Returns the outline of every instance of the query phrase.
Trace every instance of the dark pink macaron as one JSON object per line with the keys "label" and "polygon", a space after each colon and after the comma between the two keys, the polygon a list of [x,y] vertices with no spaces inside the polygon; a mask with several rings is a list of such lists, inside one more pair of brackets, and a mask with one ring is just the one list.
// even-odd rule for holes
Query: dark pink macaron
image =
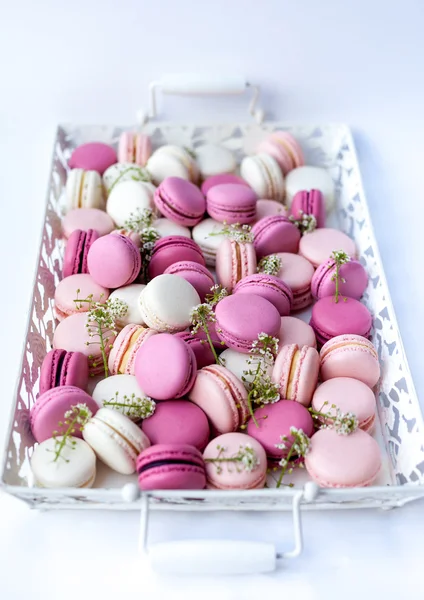
{"label": "dark pink macaron", "polygon": [[259,333],[265,333],[271,336],[278,337],[281,321],[280,314],[274,305],[263,297],[253,294],[246,295],[242,294],[237,294],[226,297],[217,304],[215,313],[216,319],[216,328],[218,336],[228,347],[248,354],[252,347],[252,343],[257,340]]}
{"label": "dark pink macaron", "polygon": [[[187,331],[175,333],[175,336],[183,340],[193,351],[196,358],[197,368],[200,369],[211,364],[215,363],[215,358],[209,344],[206,339],[206,335],[200,331],[194,335]],[[223,346],[221,346],[219,340],[217,342],[215,337],[215,343],[213,339],[215,350],[218,346],[219,351],[223,351]]]}
{"label": "dark pink macaron", "polygon": [[215,285],[215,282],[213,277],[209,270],[203,265],[192,261],[179,261],[169,266],[165,271],[166,274],[171,274],[178,275],[190,283],[197,291],[202,302],[204,302],[206,295],[210,293],[211,287]]}
{"label": "dark pink macaron", "polygon": [[203,183],[201,187],[202,193],[206,196],[210,189],[218,185],[227,184],[236,184],[243,185],[249,187],[246,181],[240,177],[234,174],[222,173],[223,174],[213,175],[207,178]]}
{"label": "dark pink macaron", "polygon": [[49,351],[46,355],[41,366],[39,387],[41,395],[48,390],[56,387],[68,385],[77,387],[86,390],[89,376],[88,365],[88,358],[80,352],[68,352],[65,350],[58,349]]}
{"label": "dark pink macaron", "polygon": [[99,234],[94,229],[90,229],[86,232],[81,230],[75,230],[70,236],[67,242],[65,250],[63,268],[63,278],[76,274],[88,274],[88,266],[87,262],[88,252],[92,244],[99,238]]}
{"label": "dark pink macaron", "polygon": [[326,342],[336,336],[346,334],[355,334],[365,337],[369,337],[372,325],[372,317],[367,307],[355,299],[351,298],[342,299],[341,297],[337,303],[331,295],[320,299],[313,307],[310,323],[315,332],[318,344],[322,346]]}
{"label": "dark pink macaron", "polygon": [[177,262],[186,261],[195,262],[205,266],[205,259],[198,245],[192,240],[183,236],[167,236],[160,239],[155,243],[151,258],[149,265],[149,277],[152,279],[157,276],[163,274],[167,268]]}
{"label": "dark pink macaron", "polygon": [[100,142],[90,142],[79,146],[73,151],[68,162],[70,169],[78,168],[97,171],[101,175],[112,165],[117,163],[117,155],[115,149],[108,145]]}
{"label": "dark pink macaron", "polygon": [[196,447],[185,444],[156,444],[145,450],[140,454],[137,460],[137,468],[139,488],[143,490],[166,489],[203,489],[206,485],[206,474],[203,456]]}
{"label": "dark pink macaron", "polygon": [[[40,395],[31,409],[30,414],[30,422],[33,435],[37,442],[41,442],[52,437],[54,432],[63,433],[67,430],[68,426],[64,424],[60,427],[59,422],[65,423],[65,413],[78,404],[86,404],[94,415],[98,410],[98,406],[94,399],[81,389],[74,386],[61,386],[52,388]],[[77,423],[75,427],[74,437],[82,437],[81,432]]]}
{"label": "dark pink macaron", "polygon": [[201,221],[206,209],[206,204],[204,196],[197,186],[187,180],[177,177],[166,177],[155,191],[154,198],[155,205],[163,215],[178,224],[185,226],[194,226]]}
{"label": "dark pink macaron", "polygon": [[256,218],[256,209],[257,195],[249,186],[231,183],[227,184],[216,185],[209,189],[206,199],[206,210],[210,216],[220,222],[248,224],[254,222]]}
{"label": "dark pink macaron", "polygon": [[321,191],[314,189],[307,191],[298,191],[293,198],[290,210],[290,214],[296,219],[300,219],[304,213],[304,215],[313,215],[315,218],[317,223],[317,227],[325,227],[326,216],[324,199]]}
{"label": "dark pink macaron", "polygon": [[203,410],[193,403],[186,400],[176,400],[172,402],[161,402],[157,403],[155,411],[153,415],[142,422],[142,429],[149,439],[152,446],[156,444],[188,444],[197,448],[198,450],[203,451],[209,441],[210,435],[210,430],[208,420]]}
{"label": "dark pink macaron", "polygon": [[[362,296],[368,284],[368,275],[365,269],[359,261],[351,258],[349,262],[342,264],[339,268],[339,291],[342,296],[353,298],[359,300]],[[336,264],[334,259],[330,258],[319,266],[312,277],[311,286],[312,295],[316,299],[334,295],[336,288],[334,279],[336,272]]]}
{"label": "dark pink macaron", "polygon": [[195,381],[197,368],[196,360],[193,350],[182,339],[167,333],[162,333],[150,337],[140,348],[137,353],[134,367],[135,375],[140,386],[144,393],[157,400],[169,400],[181,397],[188,393]]}
{"label": "dark pink macaron", "polygon": [[113,289],[128,285],[136,279],[140,271],[141,265],[141,259],[140,252],[136,245],[127,237],[119,234],[115,235],[110,234],[99,238],[92,244],[89,250],[87,261],[89,272],[95,282],[107,288]]}
{"label": "dark pink macaron", "polygon": [[233,290],[233,294],[255,294],[264,298],[273,304],[277,309],[281,316],[289,316],[293,301],[293,293],[289,286],[283,281],[277,277],[261,273],[256,273],[240,280]]}
{"label": "dark pink macaron", "polygon": [[297,253],[301,236],[299,229],[286,217],[282,215],[277,215],[266,217],[257,222],[252,228],[252,232],[254,239],[254,245],[258,259],[276,253],[284,252],[293,253]]}

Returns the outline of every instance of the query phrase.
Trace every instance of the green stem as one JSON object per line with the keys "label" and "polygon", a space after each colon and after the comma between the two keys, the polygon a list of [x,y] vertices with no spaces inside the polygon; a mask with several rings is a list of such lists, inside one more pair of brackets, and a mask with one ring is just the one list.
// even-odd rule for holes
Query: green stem
{"label": "green stem", "polygon": [[216,364],[221,365],[222,365],[222,362],[217,354],[215,349],[211,338],[207,321],[203,317],[202,320],[202,327],[212,352],[215,359]]}
{"label": "green stem", "polygon": [[204,461],[207,462],[217,463],[226,462],[241,462],[241,458],[237,457],[232,457],[224,458],[226,457],[220,458],[221,457],[218,457],[214,458],[205,458]]}
{"label": "green stem", "polygon": [[98,326],[100,341],[100,347],[103,360],[104,369],[105,373],[105,377],[106,379],[109,375],[108,362],[105,347],[102,328],[100,324],[98,322]]}
{"label": "green stem", "polygon": [[258,377],[260,377],[262,368],[260,355],[258,358],[258,363],[257,367],[252,384],[251,385],[251,389],[248,395],[248,400],[247,398],[249,412],[257,428],[259,428],[259,425],[254,415],[254,412],[252,404],[252,397],[254,390]]}
{"label": "green stem", "polygon": [[74,431],[74,427],[76,423],[78,417],[77,413],[70,423],[65,433],[64,433],[60,442],[58,442],[58,447],[55,452],[55,456],[54,461],[55,463],[57,461],[59,457],[61,452],[65,446],[68,438]]}
{"label": "green stem", "polygon": [[279,488],[281,485],[285,474],[290,463],[290,459],[293,453],[293,447],[291,447],[289,451],[286,459],[287,461],[286,466],[283,468],[282,469],[279,478],[277,482],[276,488]]}
{"label": "green stem", "polygon": [[[120,173],[120,174],[117,178],[113,183],[109,190],[108,195],[110,195],[113,189],[126,174],[131,171],[135,171],[138,172],[141,176],[143,175],[140,168],[134,167],[129,167]],[[142,178],[141,181],[146,181],[146,178]]]}
{"label": "green stem", "polygon": [[335,284],[336,289],[335,292],[335,303],[338,303],[339,299],[339,270],[340,266],[338,261],[336,259],[336,265]]}

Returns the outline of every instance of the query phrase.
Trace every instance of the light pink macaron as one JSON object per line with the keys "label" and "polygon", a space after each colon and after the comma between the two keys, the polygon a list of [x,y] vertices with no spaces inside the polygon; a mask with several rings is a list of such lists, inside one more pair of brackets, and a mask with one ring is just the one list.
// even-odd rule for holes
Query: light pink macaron
{"label": "light pink macaron", "polygon": [[257,222],[266,217],[275,216],[277,215],[288,216],[288,211],[285,205],[281,203],[274,200],[268,199],[258,199],[256,205],[256,222]]}
{"label": "light pink macaron", "polygon": [[137,353],[141,347],[152,335],[157,335],[156,331],[138,324],[127,324],[121,331],[116,338],[110,351],[108,364],[111,375],[125,374],[135,375],[135,361]]}
{"label": "light pink macaron", "polygon": [[310,262],[300,255],[289,253],[278,253],[277,256],[280,260],[280,269],[276,275],[285,282],[291,289],[293,293],[293,300],[292,311],[302,310],[312,304],[311,282],[314,274],[314,268]]}
{"label": "light pink macaron", "polygon": [[76,274],[65,278],[59,283],[55,291],[55,309],[58,320],[61,320],[75,313],[86,312],[90,310],[90,302],[75,302],[76,299],[84,300],[91,296],[93,302],[106,302],[110,293],[108,289],[96,283],[92,277],[88,274]]}
{"label": "light pink macaron", "polygon": [[122,235],[108,235],[100,238],[93,243],[90,248],[87,259],[89,272],[95,281],[101,285],[113,289],[131,284],[137,277],[140,271],[141,265],[141,261],[140,252],[136,245],[127,237]]}
{"label": "light pink macaron", "polygon": [[349,377],[360,380],[371,388],[376,385],[380,377],[380,366],[377,352],[373,344],[366,338],[358,335],[350,334],[345,334],[334,337],[324,344],[320,352],[321,370],[321,377],[323,381],[337,377]]}
{"label": "light pink macaron", "polygon": [[216,254],[216,273],[218,282],[230,292],[231,292],[237,283],[243,278],[256,273],[257,265],[256,253],[253,244],[248,242],[239,242],[226,238],[224,238],[219,247]]}
{"label": "light pink macaron", "polygon": [[93,208],[78,208],[70,210],[62,220],[62,228],[65,238],[69,238],[72,233],[76,230],[81,230],[86,232],[91,229],[97,231],[100,237],[109,234],[115,227],[114,223],[110,216],[105,212],[99,209]]}
{"label": "light pink macaron", "polygon": [[309,324],[296,317],[290,316],[281,317],[281,323],[279,335],[279,350],[286,345],[297,344],[299,347],[308,346],[315,348],[317,347],[316,339],[314,331]]}
{"label": "light pink macaron", "polygon": [[343,251],[350,256],[354,258],[358,255],[355,243],[351,238],[341,231],[337,229],[327,228],[320,228],[302,236],[299,245],[299,254],[304,257],[316,267],[327,260],[335,250],[339,251]]}
{"label": "light pink macaron", "polygon": [[166,274],[178,275],[186,280],[195,288],[199,295],[201,302],[205,302],[205,297],[210,293],[211,287],[215,285],[215,282],[213,277],[209,270],[205,266],[193,261],[179,261],[169,266],[164,272]]}
{"label": "light pink macaron", "polygon": [[276,160],[284,175],[293,169],[305,165],[304,158],[302,149],[299,143],[294,137],[293,135],[285,131],[274,131],[264,140],[260,143],[257,149],[257,152],[269,154],[271,156]]}
{"label": "light pink macaron", "polygon": [[316,349],[309,346],[304,346],[300,348],[295,344],[281,347],[276,359],[272,374],[272,379],[279,387],[280,395],[282,399],[294,400],[308,407],[311,402],[313,394],[317,385],[319,369],[319,355]]}
{"label": "light pink macaron", "polygon": [[149,136],[140,132],[126,131],[121,134],[118,145],[118,163],[134,163],[141,166],[145,166],[152,153],[152,148],[150,138]]}

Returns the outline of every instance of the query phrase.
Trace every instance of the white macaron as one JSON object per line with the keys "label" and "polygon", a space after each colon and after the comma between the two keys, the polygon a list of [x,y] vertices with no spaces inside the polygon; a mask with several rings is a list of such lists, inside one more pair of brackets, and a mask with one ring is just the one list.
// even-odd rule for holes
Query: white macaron
{"label": "white macaron", "polygon": [[200,248],[205,259],[206,265],[214,267],[215,265],[217,251],[221,243],[226,237],[222,235],[217,235],[224,229],[225,225],[211,218],[207,218],[202,221],[193,228],[192,233],[193,238]]}
{"label": "white macaron", "polygon": [[[254,376],[247,373],[250,371],[255,371],[258,364],[257,360],[254,355],[238,352],[232,349],[226,349],[221,353],[220,357],[224,362],[224,366],[238,378],[242,381],[246,387],[253,380]],[[270,377],[272,373],[272,366],[269,366],[266,371]],[[244,376],[246,382],[242,380]]]}
{"label": "white macaron", "polygon": [[71,170],[68,175],[66,183],[66,188],[67,210],[79,208],[91,208],[104,209],[103,189],[101,177],[97,171],[93,171],[77,168]]}
{"label": "white macaron", "polygon": [[236,169],[237,165],[234,155],[230,150],[222,146],[211,144],[205,144],[200,146],[196,147],[195,151],[197,163],[203,180],[213,175],[234,173]]}
{"label": "white macaron", "polygon": [[153,198],[155,188],[152,184],[144,182],[129,180],[130,181],[119,182],[112,190],[109,195],[106,206],[106,211],[118,227],[124,227],[126,221],[134,217],[142,214],[147,209],[155,210]]}
{"label": "white macaron", "polygon": [[119,183],[130,180],[137,181],[150,182],[151,178],[146,169],[138,165],[131,163],[116,163],[108,168],[103,175],[103,185],[107,196],[113,187]]}
{"label": "white macaron", "polygon": [[286,191],[286,201],[289,208],[295,194],[300,191],[309,191],[313,189],[320,190],[324,197],[326,209],[327,213],[331,211],[335,203],[335,187],[334,182],[326,169],[312,166],[302,166],[290,171],[286,177],[285,183]]}
{"label": "white macaron", "polygon": [[260,153],[252,156],[245,157],[241,163],[240,172],[241,176],[252,188],[260,198],[272,199],[281,202],[284,197],[284,180],[282,172],[276,160],[269,155],[264,153]]}
{"label": "white macaron", "polygon": [[166,177],[179,177],[197,184],[199,177],[199,169],[192,155],[184,148],[174,145],[164,145],[157,149],[148,160],[146,167],[154,183],[158,186]]}
{"label": "white macaron", "polygon": [[191,233],[189,228],[174,222],[169,219],[165,218],[159,218],[153,222],[153,226],[158,232],[160,237],[174,236],[174,235],[186,237],[191,239]]}
{"label": "white macaron", "polygon": [[110,301],[117,298],[121,300],[127,304],[127,313],[116,321],[118,327],[122,328],[129,324],[134,324],[143,325],[144,323],[140,309],[140,297],[141,293],[146,286],[143,284],[131,284],[117,289],[112,292],[109,297]]}
{"label": "white macaron", "polygon": [[[142,391],[134,375],[126,374],[121,374],[117,375],[112,375],[98,382],[92,393],[93,398],[99,406],[118,411],[134,421],[139,421],[140,417],[131,405],[134,401],[138,402],[146,398],[146,394]],[[155,403],[151,400],[152,415],[155,408]],[[103,405],[106,401],[106,406]]]}

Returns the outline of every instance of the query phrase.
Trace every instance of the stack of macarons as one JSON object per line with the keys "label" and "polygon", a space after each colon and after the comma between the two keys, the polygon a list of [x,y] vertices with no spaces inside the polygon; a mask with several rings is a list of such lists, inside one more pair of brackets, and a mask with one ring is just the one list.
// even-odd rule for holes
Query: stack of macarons
{"label": "stack of macarons", "polygon": [[[142,132],[123,132],[116,148],[97,142],[77,146],[70,157],[63,221],[65,245],[62,278],[56,288],[54,302],[57,320],[52,349],[46,356],[40,374],[39,395],[31,411],[31,427],[36,445],[31,462],[36,484],[47,487],[83,487],[95,485],[97,461],[126,476],[137,473],[140,489],[251,489],[264,487],[268,469],[274,470],[288,453],[278,447],[284,435],[292,445],[291,428],[296,427],[312,438],[304,464],[311,477],[326,487],[347,487],[370,484],[378,474],[381,453],[371,435],[375,421],[375,389],[380,377],[378,354],[369,340],[373,317],[361,300],[369,281],[353,240],[342,231],[326,227],[326,217],[335,203],[334,183],[326,170],[306,165],[300,143],[287,131],[274,131],[263,138],[254,155],[244,157],[239,168],[231,149],[209,143],[190,150],[173,145],[153,147],[150,138]],[[270,403],[252,407],[250,394],[253,376],[250,358],[261,333],[277,339],[278,353],[265,371],[278,396]],[[126,307],[99,339],[87,328],[91,305],[87,298],[96,303],[100,313],[116,300]],[[207,300],[216,281],[228,291],[214,306],[208,332],[192,330],[192,313]],[[350,435],[338,435],[333,427],[341,413],[355,413],[359,428]],[[66,433],[72,411],[84,405],[90,413],[84,421],[79,417]],[[332,252],[341,250],[350,258],[339,266]],[[299,312],[313,305],[310,325]],[[52,459],[61,443],[60,461]]]}

